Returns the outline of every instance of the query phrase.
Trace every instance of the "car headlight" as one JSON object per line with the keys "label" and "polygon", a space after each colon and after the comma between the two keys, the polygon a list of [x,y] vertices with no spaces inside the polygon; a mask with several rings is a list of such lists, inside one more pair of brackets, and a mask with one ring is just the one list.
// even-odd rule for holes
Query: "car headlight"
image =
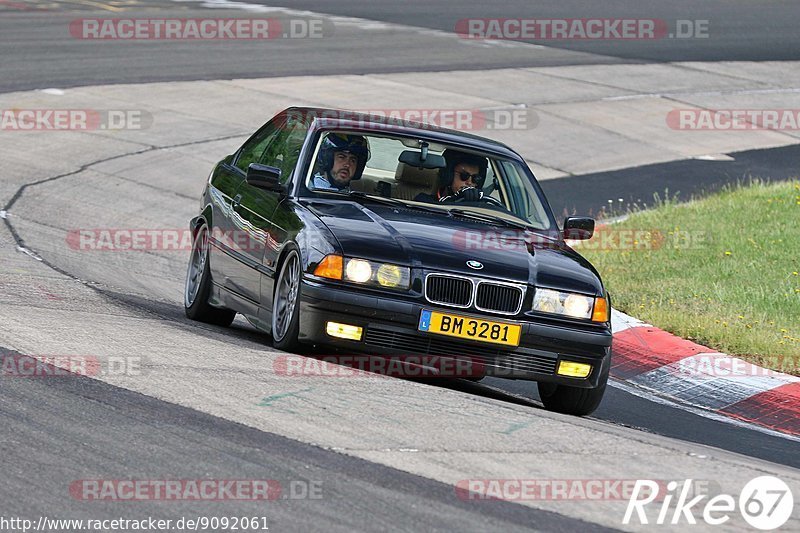
{"label": "car headlight", "polygon": [[372,261],[356,258],[348,258],[332,254],[325,257],[314,270],[315,275],[331,279],[342,280],[364,285],[369,285],[395,289],[408,289],[410,285],[410,268],[397,265]]}
{"label": "car headlight", "polygon": [[358,259],[348,259],[346,264],[347,264],[345,271],[345,280],[352,281],[358,283],[365,283],[371,280],[373,274],[372,270],[372,266],[369,261]]}
{"label": "car headlight", "polygon": [[562,315],[582,319],[590,319],[595,322],[605,322],[609,319],[606,301],[603,297],[595,297],[543,288],[537,288],[534,295],[533,310],[539,312]]}

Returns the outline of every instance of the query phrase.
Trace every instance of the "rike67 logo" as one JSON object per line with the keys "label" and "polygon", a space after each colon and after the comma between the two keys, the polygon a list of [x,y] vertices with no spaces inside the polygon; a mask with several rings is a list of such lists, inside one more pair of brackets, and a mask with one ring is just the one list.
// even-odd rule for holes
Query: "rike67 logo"
{"label": "rike67 logo", "polygon": [[737,511],[751,527],[764,531],[774,530],[784,525],[790,518],[794,508],[793,494],[787,484],[780,479],[772,476],[760,476],[749,481],[742,489],[737,499],[730,494],[719,494],[709,498],[709,494],[691,495],[692,480],[688,479],[681,483],[674,481],[667,483],[663,492],[663,482],[659,483],[652,480],[637,480],[628,504],[622,523],[628,525],[637,520],[639,524],[673,525],[698,524],[697,513],[706,525],[716,526],[728,523]]}

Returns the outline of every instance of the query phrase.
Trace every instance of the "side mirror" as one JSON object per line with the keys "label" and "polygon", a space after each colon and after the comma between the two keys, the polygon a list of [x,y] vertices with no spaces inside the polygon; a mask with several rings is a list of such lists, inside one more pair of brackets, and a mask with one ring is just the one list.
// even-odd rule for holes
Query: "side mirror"
{"label": "side mirror", "polygon": [[593,236],[595,225],[595,220],[588,217],[567,217],[564,222],[563,233],[565,239],[576,240],[585,240],[589,239]]}
{"label": "side mirror", "polygon": [[247,183],[255,187],[271,191],[284,193],[286,191],[280,181],[281,169],[256,163],[251,163],[248,167],[246,178]]}

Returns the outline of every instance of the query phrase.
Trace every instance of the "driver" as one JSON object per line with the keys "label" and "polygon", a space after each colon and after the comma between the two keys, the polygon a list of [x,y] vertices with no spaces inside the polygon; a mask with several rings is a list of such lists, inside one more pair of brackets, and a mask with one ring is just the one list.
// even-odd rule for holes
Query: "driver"
{"label": "driver", "polygon": [[447,164],[444,169],[440,169],[439,180],[440,186],[434,195],[422,193],[416,196],[414,201],[433,202],[453,202],[459,200],[470,202],[480,201],[483,197],[482,188],[486,178],[488,164],[486,158],[449,149],[442,154]]}
{"label": "driver", "polygon": [[317,163],[318,172],[312,177],[312,189],[323,189],[349,192],[351,181],[361,179],[362,174],[370,155],[369,145],[365,137],[361,136],[336,133],[330,133],[323,140],[318,154]]}

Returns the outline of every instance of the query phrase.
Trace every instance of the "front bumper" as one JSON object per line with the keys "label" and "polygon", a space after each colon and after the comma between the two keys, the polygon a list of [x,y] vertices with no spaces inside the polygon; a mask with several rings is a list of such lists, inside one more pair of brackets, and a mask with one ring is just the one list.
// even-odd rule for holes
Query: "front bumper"
{"label": "front bumper", "polygon": [[[370,295],[331,286],[303,278],[301,291],[299,338],[301,342],[330,346],[347,352],[385,356],[403,356],[420,354],[467,360],[471,363],[472,377],[487,376],[549,382],[584,388],[595,388],[610,368],[611,344],[612,337],[610,328],[598,328],[586,329],[482,315],[434,305]],[[522,333],[519,347],[513,347],[462,340],[437,334],[418,331],[417,326],[423,308],[522,324]],[[328,320],[362,327],[364,331],[361,341],[353,341],[329,336],[325,331]],[[561,359],[593,365],[592,370],[587,378],[573,378],[556,375],[556,370]]]}

